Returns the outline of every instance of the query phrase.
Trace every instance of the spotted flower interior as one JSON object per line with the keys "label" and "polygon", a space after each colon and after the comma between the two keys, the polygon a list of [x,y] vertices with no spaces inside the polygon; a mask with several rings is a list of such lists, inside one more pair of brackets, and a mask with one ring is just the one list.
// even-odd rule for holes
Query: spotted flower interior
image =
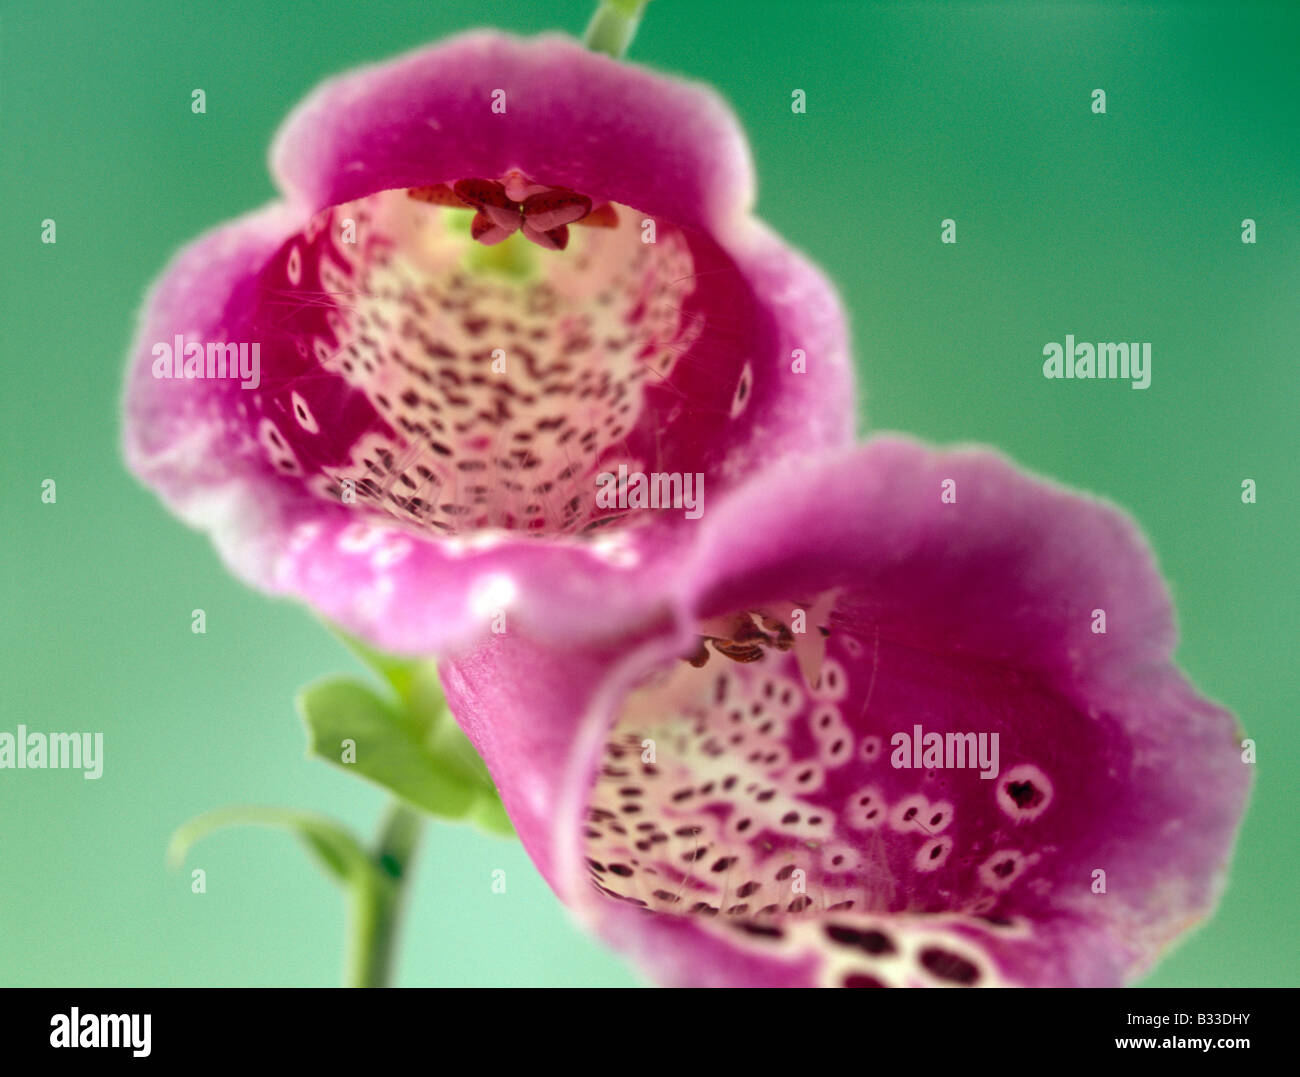
{"label": "spotted flower interior", "polygon": [[124,451],[131,468],[181,518],[210,534],[228,567],[258,589],[297,597],[372,647],[401,654],[448,654],[477,640],[497,613],[481,595],[509,595],[510,628],[595,637],[648,614],[629,586],[606,587],[646,544],[685,543],[718,498],[775,460],[851,442],[856,403],[844,315],[834,289],[818,270],[752,214],[756,187],[747,144],[735,117],[713,90],[595,54],[564,34],[527,38],[476,30],[325,82],[298,105],[275,137],[269,157],[280,198],[198,238],[172,258],[141,310],[124,403]]}
{"label": "spotted flower interior", "polygon": [[774,609],[741,613],[721,635],[701,635],[701,653],[660,674],[630,695],[607,742],[583,830],[590,882],[603,896],[660,914],[693,918],[713,931],[734,933],[733,945],[784,956],[813,955],[816,982],[836,986],[990,986],[1003,977],[985,951],[988,940],[1032,939],[1039,946],[1057,923],[1081,922],[1093,896],[1089,869],[1106,864],[1101,847],[1087,836],[1109,832],[1127,795],[1117,776],[1130,762],[1118,757],[1106,715],[1082,716],[1034,679],[988,661],[935,654],[881,633],[868,607],[843,599],[800,636],[788,629],[820,604],[785,603],[786,621]]}
{"label": "spotted flower interior", "polygon": [[387,191],[324,211],[282,246],[258,280],[254,335],[263,342],[263,389],[248,405],[256,410],[258,438],[270,465],[324,499],[348,502],[423,532],[452,534],[493,527],[542,535],[583,532],[637,510],[596,503],[599,472],[727,474],[728,428],[743,422],[753,387],[750,357],[757,317],[751,296],[730,261],[709,238],[575,192],[546,187],[516,173],[500,182],[470,179],[450,185]]}

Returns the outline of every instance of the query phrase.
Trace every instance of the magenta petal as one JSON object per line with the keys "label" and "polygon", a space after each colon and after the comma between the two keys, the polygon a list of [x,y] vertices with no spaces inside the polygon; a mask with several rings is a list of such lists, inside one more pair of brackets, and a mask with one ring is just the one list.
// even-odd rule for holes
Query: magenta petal
{"label": "magenta petal", "polygon": [[249,434],[236,419],[242,396],[237,382],[208,380],[162,380],[152,375],[152,346],[157,342],[170,344],[177,333],[189,340],[222,340],[240,320],[249,289],[262,266],[298,227],[296,215],[282,204],[273,204],[206,233],[175,256],[149,294],[140,320],[134,363],[128,370],[125,398],[124,453],[135,474],[158,491],[172,510],[192,525],[202,527],[235,526],[227,506],[245,496],[242,491],[269,470],[261,455],[251,458],[244,446]]}
{"label": "magenta petal", "polygon": [[465,34],[384,63],[350,72],[320,86],[296,109],[279,134],[272,151],[273,170],[282,189],[314,211],[384,190],[478,177],[497,178],[517,168],[549,186],[564,186],[600,201],[615,201],[684,226],[713,231],[743,218],[754,201],[752,167],[745,139],[726,105],[707,87],[670,78],[594,53],[562,34],[528,39],[483,31]]}
{"label": "magenta petal", "polygon": [[527,849],[566,903],[661,982],[678,984],[991,985],[1115,985],[1135,977],[1216,902],[1250,780],[1232,715],[1200,698],[1172,664],[1175,637],[1167,594],[1140,532],[1116,509],[1024,475],[989,451],[936,452],[886,437],[855,451],[773,470],[718,503],[670,588],[676,623],[585,646],[513,636],[445,667],[452,708],[486,758]]}

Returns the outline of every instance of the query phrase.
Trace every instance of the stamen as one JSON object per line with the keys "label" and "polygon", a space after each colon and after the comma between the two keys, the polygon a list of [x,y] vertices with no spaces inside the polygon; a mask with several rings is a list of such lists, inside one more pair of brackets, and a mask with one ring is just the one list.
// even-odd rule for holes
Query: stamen
{"label": "stamen", "polygon": [[[590,198],[567,188],[538,185],[516,171],[507,174],[501,182],[482,178],[461,179],[449,188],[445,184],[408,189],[408,197],[437,205],[474,208],[476,212],[471,227],[472,238],[485,245],[496,245],[519,229],[533,243],[550,250],[563,250],[569,245],[567,225],[580,222],[592,215],[593,206]],[[597,227],[616,227],[618,214],[607,204],[600,207],[600,215],[592,224]]]}

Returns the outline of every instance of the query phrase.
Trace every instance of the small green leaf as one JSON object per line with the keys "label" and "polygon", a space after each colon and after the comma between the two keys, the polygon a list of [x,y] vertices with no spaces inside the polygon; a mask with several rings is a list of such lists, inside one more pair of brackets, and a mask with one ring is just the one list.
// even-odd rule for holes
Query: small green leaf
{"label": "small green leaf", "polygon": [[[443,744],[430,744],[421,721],[376,696],[364,683],[347,677],[330,677],[300,691],[297,704],[308,731],[311,753],[337,767],[357,773],[428,813],[447,818],[465,818],[485,790],[480,763]],[[442,727],[460,732],[449,722]]]}
{"label": "small green leaf", "polygon": [[408,696],[415,673],[420,666],[426,664],[415,660],[398,657],[375,650],[327,620],[326,625],[349,650],[369,668],[376,672],[384,681],[392,686],[400,699],[405,700]]}
{"label": "small green leaf", "polygon": [[[361,742],[355,735],[338,736],[337,722],[347,717],[345,710],[326,725],[309,718],[304,708],[307,695],[330,683],[341,683],[348,678],[336,678],[308,688],[299,696],[299,708],[307,723],[314,754],[339,767],[351,769],[394,792],[413,805],[444,818],[463,818],[494,835],[512,836],[514,832],[486,767],[449,712],[435,661],[403,658],[380,652],[327,621],[328,627],[354,655],[393,689],[393,701],[380,700],[363,682],[353,681],[351,692],[364,691],[370,699],[352,695],[367,712],[384,711],[389,722],[396,722],[409,744],[400,750],[408,755],[402,768],[408,779],[405,791],[395,783],[395,774],[362,766]],[[445,788],[467,788],[471,800],[459,808],[433,809],[427,796],[410,787],[424,786],[419,776],[433,774]],[[342,739],[357,741],[357,762],[352,764],[342,762]]]}
{"label": "small green leaf", "polygon": [[435,661],[403,658],[377,651],[333,625],[329,625],[332,631],[354,655],[392,687],[397,699],[403,706],[408,717],[424,732],[429,732],[441,723],[450,719]]}
{"label": "small green leaf", "polygon": [[458,730],[447,706],[436,665],[432,662],[414,664],[409,672],[406,692],[403,698],[409,717],[428,739],[436,732],[445,725]]}
{"label": "small green leaf", "polygon": [[349,831],[329,818],[302,811],[271,806],[235,805],[212,810],[187,822],[175,831],[169,844],[168,860],[174,866],[181,864],[189,850],[198,840],[216,830],[235,825],[260,825],[282,828],[295,834],[334,877],[346,883],[354,883],[376,870],[373,862],[363,847]]}
{"label": "small green leaf", "polygon": [[485,794],[476,804],[471,816],[472,822],[486,833],[501,837],[511,838],[517,836],[510,819],[495,791],[489,795]]}

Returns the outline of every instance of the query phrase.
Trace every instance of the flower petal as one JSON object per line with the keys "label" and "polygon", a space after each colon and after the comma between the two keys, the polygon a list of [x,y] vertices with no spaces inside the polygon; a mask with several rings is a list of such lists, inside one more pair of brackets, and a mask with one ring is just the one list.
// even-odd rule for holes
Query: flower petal
{"label": "flower petal", "polygon": [[280,187],[315,211],[383,190],[502,175],[516,168],[552,186],[566,187],[600,201],[618,202],[683,226],[715,231],[746,216],[754,201],[752,167],[745,139],[728,108],[707,86],[679,81],[590,51],[563,34],[524,39],[483,30],[461,35],[391,61],[347,73],[320,86],[294,112],[277,136],[271,162]]}
{"label": "flower petal", "polygon": [[[1024,475],[989,451],[932,452],[907,441],[883,437],[856,451],[770,471],[717,504],[671,587],[676,624],[582,647],[512,635],[444,668],[452,709],[484,756],[530,855],[577,913],[664,982],[872,985],[1109,985],[1133,978],[1215,903],[1250,780],[1232,715],[1198,697],[1171,662],[1175,635],[1166,592],[1139,531],[1114,508]],[[791,638],[802,631],[823,636],[823,652],[802,668]],[[706,635],[705,663],[689,662]]]}

